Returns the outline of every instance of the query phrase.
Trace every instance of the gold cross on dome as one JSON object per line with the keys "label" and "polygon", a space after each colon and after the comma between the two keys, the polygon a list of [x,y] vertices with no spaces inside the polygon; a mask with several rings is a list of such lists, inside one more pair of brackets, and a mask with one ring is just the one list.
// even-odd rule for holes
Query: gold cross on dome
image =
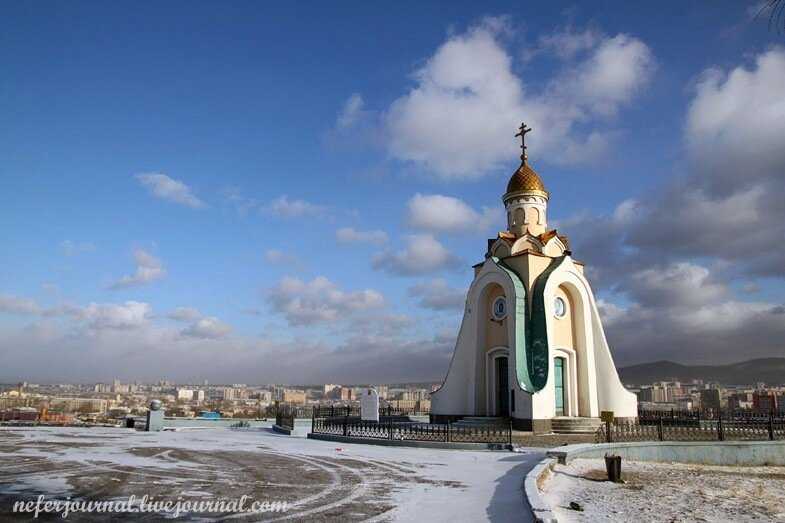
{"label": "gold cross on dome", "polygon": [[522,150],[521,159],[525,161],[527,157],[525,141],[525,136],[528,132],[532,131],[532,128],[526,126],[526,124],[522,122],[519,128],[519,132],[514,137],[521,137],[521,148]]}

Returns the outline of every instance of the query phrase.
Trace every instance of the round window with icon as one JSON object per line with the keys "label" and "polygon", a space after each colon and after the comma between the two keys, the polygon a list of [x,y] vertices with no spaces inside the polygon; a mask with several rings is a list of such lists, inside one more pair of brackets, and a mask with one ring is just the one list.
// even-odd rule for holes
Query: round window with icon
{"label": "round window with icon", "polygon": [[507,313],[506,301],[504,296],[498,296],[494,301],[492,307],[492,316],[494,320],[501,321],[506,317]]}
{"label": "round window with icon", "polygon": [[566,304],[562,297],[556,297],[554,301],[554,313],[557,318],[563,318],[566,313]]}

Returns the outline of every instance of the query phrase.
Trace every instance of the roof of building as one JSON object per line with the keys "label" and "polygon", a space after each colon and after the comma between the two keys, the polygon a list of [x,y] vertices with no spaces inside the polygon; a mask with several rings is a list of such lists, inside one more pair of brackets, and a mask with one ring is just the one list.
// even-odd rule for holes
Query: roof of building
{"label": "roof of building", "polygon": [[539,193],[548,198],[548,193],[540,177],[528,163],[525,159],[513,174],[510,179],[507,186],[506,194],[529,192]]}

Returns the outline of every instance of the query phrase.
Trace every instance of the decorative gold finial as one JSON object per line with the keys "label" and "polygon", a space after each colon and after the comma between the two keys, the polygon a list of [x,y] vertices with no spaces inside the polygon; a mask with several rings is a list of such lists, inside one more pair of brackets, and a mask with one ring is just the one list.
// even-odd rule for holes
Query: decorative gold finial
{"label": "decorative gold finial", "polygon": [[519,128],[519,133],[516,134],[515,137],[521,137],[521,145],[522,153],[520,157],[525,164],[528,158],[526,151],[527,148],[525,144],[525,134],[533,130],[531,128],[526,126],[526,124],[522,122]]}

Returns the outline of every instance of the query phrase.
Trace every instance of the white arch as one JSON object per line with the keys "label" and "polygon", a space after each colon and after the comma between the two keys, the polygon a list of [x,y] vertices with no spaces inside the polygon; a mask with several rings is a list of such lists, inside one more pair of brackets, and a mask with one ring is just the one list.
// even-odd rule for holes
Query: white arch
{"label": "white arch", "polygon": [[574,332],[573,342],[576,355],[576,373],[578,380],[578,401],[577,405],[580,416],[595,417],[600,416],[597,407],[597,389],[594,356],[594,348],[591,332],[591,318],[587,313],[588,293],[583,280],[576,274],[566,270],[555,279],[552,274],[545,291],[549,325],[548,329],[550,338],[550,333],[556,328],[551,326],[555,321],[553,310],[553,298],[558,288],[562,288],[570,300],[571,315]]}
{"label": "white arch", "polygon": [[[516,344],[514,315],[516,298],[515,289],[511,277],[492,260],[487,258],[467,293],[466,308],[448,373],[442,386],[431,394],[432,411],[438,414],[451,414],[460,415],[486,413],[486,401],[477,402],[479,398],[485,396],[485,383],[480,383],[478,379],[479,374],[486,365],[487,352],[479,349],[485,346],[485,323],[489,320],[483,313],[483,302],[488,290],[495,283],[502,288],[508,304],[508,318],[506,322],[507,342],[509,348],[508,365],[510,387],[517,389],[517,378],[515,374],[515,350]],[[486,381],[482,371],[482,382]]]}
{"label": "white arch", "polygon": [[[555,328],[554,323],[553,299],[557,288],[562,287],[568,294],[573,302],[574,341],[576,350],[578,389],[578,411],[581,416],[597,417],[602,410],[612,410],[617,417],[637,417],[637,397],[625,389],[619,379],[605,336],[591,287],[588,282],[568,255],[556,270],[551,273],[544,290],[546,317],[549,340],[549,346],[553,347],[552,334]],[[554,393],[553,382],[550,378],[544,390],[534,398],[535,419],[540,412],[550,418],[555,398]],[[549,377],[553,372],[553,359],[551,356],[549,366]]]}

